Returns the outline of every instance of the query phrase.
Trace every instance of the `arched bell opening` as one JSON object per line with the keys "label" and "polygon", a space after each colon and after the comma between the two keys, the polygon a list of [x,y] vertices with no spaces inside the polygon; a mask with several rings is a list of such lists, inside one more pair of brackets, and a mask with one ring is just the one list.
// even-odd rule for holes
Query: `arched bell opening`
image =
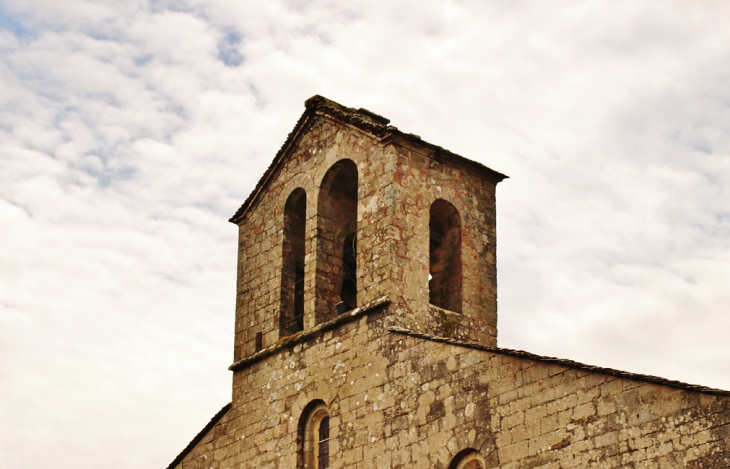
{"label": "arched bell opening", "polygon": [[429,281],[429,302],[440,308],[460,313],[462,312],[462,273],[461,250],[462,241],[461,230],[461,218],[456,208],[449,201],[438,199],[431,204],[429,228],[430,232]]}
{"label": "arched bell opening", "polygon": [[304,280],[305,246],[306,198],[306,192],[302,189],[297,187],[290,195],[285,204],[284,217],[281,289],[281,305],[279,322],[280,330],[280,337],[288,336],[304,329]]}
{"label": "arched bell opening", "polygon": [[317,244],[316,319],[318,323],[332,318],[357,306],[357,213],[358,191],[358,172],[356,164],[351,160],[346,159],[339,161],[332,166],[323,178],[318,199]]}

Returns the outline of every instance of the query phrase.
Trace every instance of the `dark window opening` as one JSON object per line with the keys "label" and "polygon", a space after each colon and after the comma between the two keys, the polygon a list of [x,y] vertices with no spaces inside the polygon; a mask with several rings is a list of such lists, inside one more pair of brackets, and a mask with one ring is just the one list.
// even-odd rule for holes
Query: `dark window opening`
{"label": "dark window opening", "polygon": [[430,255],[429,302],[438,307],[460,313],[462,309],[462,274],[461,251],[461,222],[459,213],[452,204],[439,198],[432,205],[430,211]]}
{"label": "dark window opening", "polygon": [[340,296],[341,302],[344,306],[343,311],[338,311],[339,313],[354,309],[356,305],[357,283],[356,270],[357,272],[357,242],[356,233],[350,233],[345,237],[343,249],[343,263],[342,286],[340,292]]}
{"label": "dark window opening", "polygon": [[358,173],[357,166],[352,160],[340,160],[331,167],[323,178],[318,199],[317,240],[317,264],[315,306],[316,323],[320,323],[333,318],[337,315],[357,307],[357,248],[356,244],[358,188]]}
{"label": "dark window opening", "polygon": [[318,469],[329,469],[329,416],[325,416],[321,421],[319,426],[318,451]]}
{"label": "dark window opening", "polygon": [[263,337],[262,332],[257,332],[255,338],[255,351],[257,352],[262,350],[263,348]]}
{"label": "dark window opening", "polygon": [[326,406],[323,401],[318,399],[309,403],[304,409],[300,418],[297,431],[297,444],[296,467],[302,469],[328,469],[330,466],[330,420],[329,413]]}
{"label": "dark window opening", "polygon": [[287,336],[302,331],[304,327],[304,280],[306,203],[306,195],[303,189],[299,188],[294,190],[287,200],[284,211],[284,232],[282,268],[281,306],[280,315],[280,336]]}

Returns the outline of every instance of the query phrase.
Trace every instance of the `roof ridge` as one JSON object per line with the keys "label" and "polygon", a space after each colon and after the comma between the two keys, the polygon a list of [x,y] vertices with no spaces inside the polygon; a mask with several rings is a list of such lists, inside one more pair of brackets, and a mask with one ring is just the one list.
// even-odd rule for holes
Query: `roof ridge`
{"label": "roof ridge", "polygon": [[396,127],[389,125],[390,120],[373,112],[363,108],[357,109],[345,106],[320,95],[316,95],[305,101],[306,109],[316,112],[321,112],[353,125],[359,128],[370,132],[379,137],[391,132],[398,131]]}
{"label": "roof ridge", "polygon": [[417,332],[397,326],[392,326],[387,330],[391,332],[443,343],[471,348],[489,352],[560,365],[571,368],[623,378],[652,383],[680,389],[721,396],[730,396],[730,391],[682,382],[661,377],[624,371],[616,369],[586,364],[567,359],[539,355],[526,351],[497,347],[491,347],[475,342],[450,338]]}
{"label": "roof ridge", "polygon": [[248,210],[255,202],[281,162],[289,149],[306,125],[310,117],[317,115],[325,115],[340,120],[372,135],[379,140],[389,135],[394,135],[410,142],[420,145],[433,151],[434,159],[442,161],[445,157],[458,164],[466,164],[470,168],[479,171],[483,171],[498,182],[508,177],[476,161],[466,158],[437,145],[428,142],[413,134],[402,132],[396,127],[389,124],[390,120],[369,110],[362,108],[358,109],[347,107],[320,95],[314,95],[305,101],[305,111],[299,119],[263,175],[242,205],[228,221],[237,224]]}

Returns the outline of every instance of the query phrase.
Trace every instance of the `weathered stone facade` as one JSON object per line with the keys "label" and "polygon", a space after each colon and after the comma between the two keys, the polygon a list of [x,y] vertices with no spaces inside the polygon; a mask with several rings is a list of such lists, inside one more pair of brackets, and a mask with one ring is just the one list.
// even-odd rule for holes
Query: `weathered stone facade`
{"label": "weathered stone facade", "polygon": [[450,468],[454,469],[611,467],[686,468],[730,468],[730,392],[711,389],[496,348],[496,287],[495,186],[505,176],[398,130],[370,111],[349,109],[315,96],[258,186],[231,221],[239,225],[238,282],[232,400],[169,466],[183,469],[222,468]]}

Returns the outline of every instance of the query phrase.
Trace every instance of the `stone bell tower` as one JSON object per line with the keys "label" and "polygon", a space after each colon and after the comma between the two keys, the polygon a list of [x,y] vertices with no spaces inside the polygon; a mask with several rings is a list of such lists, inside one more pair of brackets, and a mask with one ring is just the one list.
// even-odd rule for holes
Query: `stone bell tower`
{"label": "stone bell tower", "polygon": [[497,304],[495,206],[495,186],[506,176],[390,126],[388,120],[367,110],[348,108],[316,95],[306,102],[306,109],[261,180],[231,221],[239,226],[239,249],[236,317],[235,360],[239,361],[292,336],[373,307],[386,308],[389,325],[496,346]]}
{"label": "stone bell tower", "polygon": [[730,392],[496,347],[495,186],[506,176],[391,127],[388,120],[364,109],[350,109],[316,95],[307,101],[305,111],[250,197],[231,219],[240,229],[232,399],[169,465],[167,469],[252,468],[303,469],[482,469],[539,467],[684,467],[693,469],[730,467]]}

